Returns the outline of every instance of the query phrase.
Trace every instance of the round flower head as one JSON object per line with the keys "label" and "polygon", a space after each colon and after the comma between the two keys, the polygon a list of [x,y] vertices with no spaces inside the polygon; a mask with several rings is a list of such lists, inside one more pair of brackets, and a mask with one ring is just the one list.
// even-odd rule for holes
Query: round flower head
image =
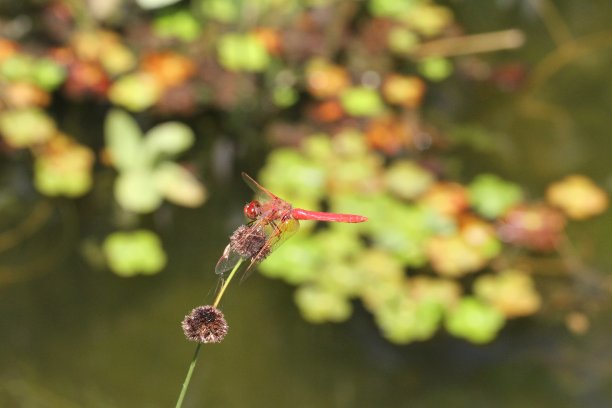
{"label": "round flower head", "polygon": [[231,248],[243,258],[252,259],[257,256],[258,257],[266,242],[266,237],[262,228],[258,228],[242,225],[231,235],[230,240]]}
{"label": "round flower head", "polygon": [[222,341],[226,335],[229,327],[221,311],[213,306],[207,305],[200,306],[192,310],[190,314],[186,315],[182,322],[182,326],[184,333],[188,340],[203,343],[218,343]]}

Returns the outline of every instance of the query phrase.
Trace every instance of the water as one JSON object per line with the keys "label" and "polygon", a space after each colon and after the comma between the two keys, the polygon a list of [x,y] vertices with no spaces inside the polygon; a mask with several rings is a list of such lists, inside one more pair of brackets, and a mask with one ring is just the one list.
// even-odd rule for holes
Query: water
{"label": "water", "polygon": [[[393,346],[381,339],[369,315],[356,305],[356,314],[347,324],[310,326],[301,319],[292,299],[292,287],[254,275],[240,285],[232,285],[222,305],[231,329],[223,344],[204,346],[186,401],[186,407],[493,407],[604,407],[612,405],[611,304],[603,285],[610,285],[612,216],[608,214],[570,228],[570,236],[598,280],[592,282],[584,276],[545,276],[542,281],[551,294],[556,287],[569,288],[592,302],[578,303],[592,314],[591,328],[585,336],[570,335],[556,306],[572,299],[550,298],[545,315],[511,322],[493,344],[477,347],[439,333],[433,341],[401,347]],[[78,234],[70,220],[86,207],[59,202],[52,204],[42,234],[12,254],[3,266],[0,290],[0,407],[168,407],[174,404],[195,345],[184,340],[179,322],[191,308],[211,301],[216,281],[213,270],[232,228],[240,223],[241,205],[247,200],[249,192],[237,177],[224,188],[212,185],[213,198],[200,210],[174,210],[158,220],[171,262],[163,273],[153,277],[123,279],[88,266],[78,254]],[[544,82],[512,95],[491,97],[477,90],[467,94],[469,108],[460,113],[463,119],[497,130],[501,148],[496,157],[466,153],[466,172],[495,171],[527,185],[536,197],[547,183],[569,171],[581,171],[612,187],[609,153],[612,149],[610,129],[612,41],[603,36],[600,45],[574,59]],[[528,42],[523,50],[498,57],[526,61],[532,68],[553,43],[538,20],[525,8],[509,14],[482,1],[459,4],[459,21],[467,21],[468,31],[479,32],[515,26],[527,30]],[[576,35],[609,29],[612,7],[606,1],[563,3],[563,11]],[[534,101],[548,108],[533,116]],[[31,265],[24,273],[16,267]]]}

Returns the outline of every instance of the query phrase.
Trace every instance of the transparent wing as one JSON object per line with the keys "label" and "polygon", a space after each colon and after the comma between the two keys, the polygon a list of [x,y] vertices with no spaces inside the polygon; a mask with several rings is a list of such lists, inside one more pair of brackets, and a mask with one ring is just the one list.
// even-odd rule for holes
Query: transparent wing
{"label": "transparent wing", "polygon": [[245,271],[242,279],[244,280],[252,271],[255,265],[262,261],[299,230],[299,222],[292,218],[290,218],[284,221],[270,222],[265,226],[266,233],[269,237],[265,244],[259,252],[251,258],[251,262]]}
{"label": "transparent wing", "polygon": [[[223,254],[216,264],[215,273],[219,275],[223,275],[228,271],[232,270],[241,259],[246,257],[256,259],[257,253],[250,257],[243,254],[252,252],[251,248],[255,245],[255,251],[261,245],[262,249],[269,240],[274,230],[267,227],[269,222],[264,216],[254,222],[241,226],[233,232],[230,238],[230,243],[225,248]],[[261,240],[265,240],[264,245],[261,244]]]}
{"label": "transparent wing", "polygon": [[242,172],[242,177],[245,182],[255,193],[256,199],[263,202],[276,199],[280,198],[271,192],[262,186],[258,183],[246,173]]}
{"label": "transparent wing", "polygon": [[240,260],[242,258],[236,251],[232,250],[231,246],[229,243],[224,250],[223,254],[216,264],[215,271],[216,275],[223,275],[234,268],[235,266]]}

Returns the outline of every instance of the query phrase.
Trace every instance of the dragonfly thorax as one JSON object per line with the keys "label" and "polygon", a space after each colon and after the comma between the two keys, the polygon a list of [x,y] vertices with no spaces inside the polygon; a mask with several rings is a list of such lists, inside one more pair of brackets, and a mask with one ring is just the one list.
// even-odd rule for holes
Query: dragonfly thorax
{"label": "dragonfly thorax", "polygon": [[261,214],[261,204],[257,201],[252,201],[245,205],[244,209],[244,213],[246,217],[252,220],[254,220],[258,218]]}

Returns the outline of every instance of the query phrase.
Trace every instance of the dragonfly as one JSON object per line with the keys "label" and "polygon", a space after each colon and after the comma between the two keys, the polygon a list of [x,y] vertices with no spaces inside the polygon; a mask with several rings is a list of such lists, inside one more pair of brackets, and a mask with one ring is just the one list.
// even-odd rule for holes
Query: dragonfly
{"label": "dragonfly", "polygon": [[367,221],[367,217],[359,215],[312,211],[293,207],[290,203],[277,196],[262,186],[243,171],[242,176],[247,185],[255,192],[255,200],[251,201],[244,206],[244,214],[249,221],[246,225],[239,227],[230,238],[230,242],[225,249],[215,268],[215,274],[222,275],[234,268],[239,261],[247,259],[251,261],[245,272],[245,275],[256,265],[263,260],[274,250],[299,230],[299,220],[310,220],[330,222],[359,223]]}

